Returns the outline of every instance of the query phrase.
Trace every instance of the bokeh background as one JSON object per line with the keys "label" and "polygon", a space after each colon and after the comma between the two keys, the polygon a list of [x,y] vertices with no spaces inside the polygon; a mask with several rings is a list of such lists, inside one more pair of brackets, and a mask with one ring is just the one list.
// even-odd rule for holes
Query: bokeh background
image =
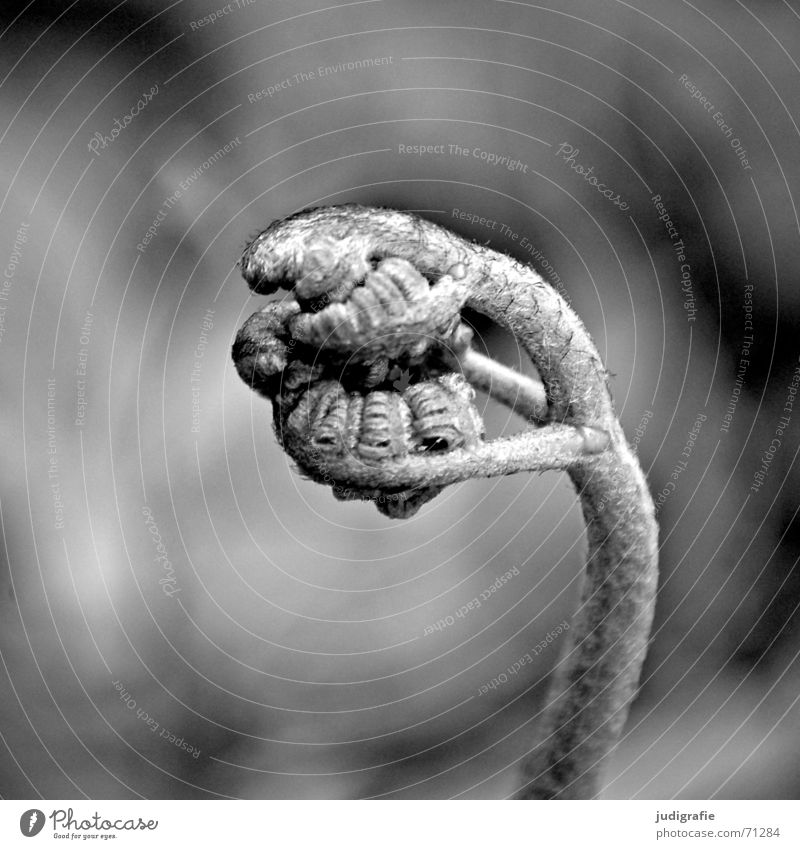
{"label": "bokeh background", "polygon": [[[527,475],[453,486],[408,522],[389,521],[368,504],[343,504],[296,474],[271,433],[271,411],[237,378],[228,354],[236,329],[262,302],[250,295],[234,264],[248,239],[274,219],[311,205],[356,202],[409,209],[527,262],[566,294],[591,331],[612,375],[616,405],[660,507],[662,572],[656,623],[639,697],[606,777],[605,798],[796,798],[800,789],[798,502],[798,234],[800,6],[795,2],[552,0],[439,0],[100,2],[33,3],[4,2],[0,16],[0,328],[1,432],[0,795],[6,798],[503,798],[517,789],[519,760],[536,742],[536,722],[559,641],[504,685],[480,697],[479,689],[571,616],[577,602],[585,541],[575,495],[563,474]],[[499,360],[525,367],[514,341],[479,322],[481,341]],[[466,617],[454,613],[511,569],[513,577]],[[500,408],[484,405],[490,433],[516,426]],[[621,199],[615,205],[570,166],[588,168]],[[442,153],[408,155],[403,145],[442,145]],[[481,152],[520,161],[514,171],[481,158]],[[494,227],[458,218],[461,211],[498,223]]]}

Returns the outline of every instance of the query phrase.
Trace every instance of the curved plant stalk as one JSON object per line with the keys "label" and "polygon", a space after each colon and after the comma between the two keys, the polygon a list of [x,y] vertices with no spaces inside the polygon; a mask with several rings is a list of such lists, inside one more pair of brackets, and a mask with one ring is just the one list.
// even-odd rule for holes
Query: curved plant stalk
{"label": "curved plant stalk", "polygon": [[[267,293],[295,285],[298,302],[330,293],[345,302],[369,268],[386,256],[402,258],[433,283],[432,293],[441,282],[456,306],[471,306],[510,331],[524,347],[541,377],[541,386],[458,344],[454,355],[463,374],[475,385],[486,389],[533,421],[547,424],[512,438],[457,449],[438,457],[409,457],[372,468],[343,459],[335,471],[370,491],[395,491],[402,486],[430,486],[434,494],[447,482],[532,469],[565,469],[577,490],[587,528],[588,555],[581,601],[570,630],[572,643],[556,670],[545,710],[540,744],[524,758],[519,798],[594,798],[602,788],[602,770],[619,737],[637,687],[652,621],[657,579],[657,526],[646,480],[615,415],[603,365],[585,327],[563,298],[529,267],[491,249],[473,244],[444,228],[403,212],[350,205],[309,210],[269,226],[248,248],[242,259],[243,273],[254,292]],[[257,353],[266,345],[250,330],[242,331],[233,352],[241,375],[250,383],[259,367]],[[441,332],[448,310],[436,308],[436,328],[424,326],[425,309],[415,312],[416,332]],[[365,337],[371,345],[379,335],[373,327]]]}

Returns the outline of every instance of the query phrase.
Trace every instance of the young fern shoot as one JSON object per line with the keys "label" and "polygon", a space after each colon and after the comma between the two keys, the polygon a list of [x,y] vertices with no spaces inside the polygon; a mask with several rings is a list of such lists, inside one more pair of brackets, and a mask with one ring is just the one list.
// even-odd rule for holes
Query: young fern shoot
{"label": "young fern shoot", "polygon": [[[603,768],[618,739],[637,688],[652,621],[657,579],[657,527],[647,483],[613,410],[606,371],[584,325],[562,297],[529,267],[412,214],[386,209],[348,205],[311,209],[272,224],[247,247],[240,264],[252,291],[268,295],[287,288],[289,294],[252,315],[237,335],[232,354],[239,374],[249,386],[272,401],[276,436],[305,476],[330,485],[337,499],[372,499],[383,513],[396,519],[410,516],[449,484],[472,478],[551,469],[565,470],[577,490],[587,528],[588,554],[581,600],[571,630],[572,642],[554,674],[539,744],[523,757],[518,798],[593,798],[601,792]],[[530,379],[470,349],[471,334],[460,319],[465,306],[481,312],[512,333],[530,356],[541,380]],[[532,423],[522,434],[488,441],[473,401],[475,387],[484,390]]]}

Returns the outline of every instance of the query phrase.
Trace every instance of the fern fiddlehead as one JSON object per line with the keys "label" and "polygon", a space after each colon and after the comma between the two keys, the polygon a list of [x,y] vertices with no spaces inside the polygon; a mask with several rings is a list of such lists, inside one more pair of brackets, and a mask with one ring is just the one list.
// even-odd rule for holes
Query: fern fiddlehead
{"label": "fern fiddlehead", "polygon": [[[267,295],[288,288],[290,299],[269,304],[250,318],[237,335],[232,354],[241,378],[273,402],[276,436],[306,475],[333,486],[335,497],[373,499],[381,511],[398,519],[411,515],[447,485],[473,477],[560,468],[569,475],[579,495],[587,527],[588,555],[581,601],[572,627],[573,643],[557,669],[546,709],[541,741],[524,759],[518,798],[591,798],[600,793],[603,767],[620,734],[637,687],[653,614],[657,574],[657,528],[647,483],[614,412],[604,367],[584,325],[561,296],[525,265],[413,215],[392,210],[349,205],[308,210],[272,224],[247,247],[240,264],[252,291]],[[473,351],[460,315],[469,306],[511,331],[530,356],[541,378],[540,384]],[[513,437],[485,441],[480,416],[472,402],[475,387],[484,389],[535,425]]]}

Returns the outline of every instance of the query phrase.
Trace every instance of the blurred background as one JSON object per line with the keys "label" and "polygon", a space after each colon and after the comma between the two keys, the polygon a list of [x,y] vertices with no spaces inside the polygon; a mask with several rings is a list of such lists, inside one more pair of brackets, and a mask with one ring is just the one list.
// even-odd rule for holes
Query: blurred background
{"label": "blurred background", "polygon": [[[407,523],[384,519],[371,505],[338,503],[327,489],[300,478],[274,440],[269,406],[238,379],[228,353],[237,328],[258,306],[234,266],[246,242],[274,219],[311,205],[357,202],[411,210],[526,262],[565,293],[590,330],[611,373],[618,413],[648,475],[661,523],[661,584],[652,644],[637,701],[606,778],[605,798],[796,798],[800,789],[797,467],[800,374],[798,256],[800,9],[796,2],[726,2],[443,0],[140,2],[34,3],[5,2],[0,13],[0,353],[1,407],[0,794],[5,798],[503,798],[517,789],[519,761],[536,742],[536,723],[559,640],[505,684],[479,696],[483,687],[570,617],[577,603],[585,542],[576,497],[563,474],[525,475],[453,486]],[[516,343],[483,323],[481,341],[500,361],[524,368]],[[482,401],[490,434],[514,426],[506,412]],[[455,614],[510,571],[511,575],[478,609]]]}

